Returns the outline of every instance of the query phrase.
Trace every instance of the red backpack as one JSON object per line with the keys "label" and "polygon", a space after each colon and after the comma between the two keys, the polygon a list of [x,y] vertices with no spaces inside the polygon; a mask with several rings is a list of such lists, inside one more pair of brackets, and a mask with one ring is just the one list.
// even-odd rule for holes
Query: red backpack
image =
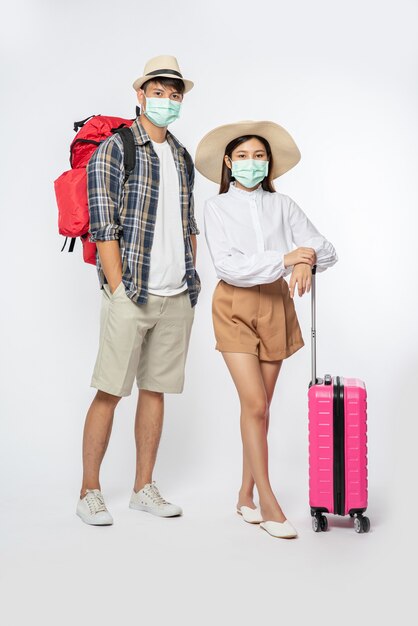
{"label": "red backpack", "polygon": [[89,160],[100,144],[112,134],[119,133],[123,142],[124,154],[125,183],[135,166],[135,147],[133,135],[129,128],[134,120],[99,115],[95,115],[74,124],[74,129],[77,133],[70,147],[70,163],[72,169],[63,173],[54,182],[56,198],[58,207],[58,221],[59,233],[66,237],[64,244],[61,251],[65,249],[68,238],[71,238],[69,252],[73,251],[76,238],[80,236],[83,246],[83,257],[85,262],[96,264],[96,245],[89,239],[89,220],[86,167]]}

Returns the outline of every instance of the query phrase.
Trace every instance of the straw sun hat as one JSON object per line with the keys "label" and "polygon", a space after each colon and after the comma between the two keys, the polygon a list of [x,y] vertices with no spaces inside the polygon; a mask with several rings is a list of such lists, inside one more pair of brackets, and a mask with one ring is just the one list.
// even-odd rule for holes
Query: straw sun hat
{"label": "straw sun hat", "polygon": [[146,81],[160,77],[163,77],[182,80],[185,86],[185,93],[191,90],[194,85],[194,83],[190,80],[183,78],[177,60],[174,56],[164,55],[160,55],[149,60],[145,66],[143,76],[139,77],[133,84],[133,88],[138,91]]}
{"label": "straw sun hat", "polygon": [[235,123],[219,126],[205,135],[199,143],[196,150],[195,163],[196,168],[203,176],[216,183],[221,183],[221,175],[226,146],[233,140],[239,137],[249,135],[257,135],[266,139],[270,145],[273,158],[272,179],[277,178],[292,168],[299,162],[301,155],[299,150],[290,134],[282,126],[270,121],[258,121],[246,120]]}

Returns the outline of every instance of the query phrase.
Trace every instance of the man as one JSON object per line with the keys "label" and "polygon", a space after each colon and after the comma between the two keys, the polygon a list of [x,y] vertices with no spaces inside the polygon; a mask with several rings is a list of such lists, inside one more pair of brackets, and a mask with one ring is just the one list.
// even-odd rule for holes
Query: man
{"label": "man", "polygon": [[181,515],[181,508],[164,500],[152,478],[163,423],[164,393],[181,393],[184,385],[184,370],[195,306],[200,288],[200,279],[195,269],[197,225],[194,216],[193,188],[194,170],[190,155],[180,143],[167,129],[168,124],[178,118],[183,97],[193,86],[193,82],[183,78],[175,56],[158,56],[146,63],[143,75],[133,83],[140,107],[140,114],[131,127],[135,143],[136,165],[125,183],[123,144],[119,134],[113,135],[101,144],[89,162],[87,169],[91,240],[96,242],[98,252],[97,265],[100,283],[103,293],[99,349],[91,385],[98,390],[86,416],[83,443],[83,479],[77,513],[84,522],[95,525],[112,525],[113,520],[104,502],[99,481],[99,471],[110,437],[115,409],[121,397],[130,395],[135,377],[139,391],[135,425],[137,456],[136,475],[129,507],[166,517]]}

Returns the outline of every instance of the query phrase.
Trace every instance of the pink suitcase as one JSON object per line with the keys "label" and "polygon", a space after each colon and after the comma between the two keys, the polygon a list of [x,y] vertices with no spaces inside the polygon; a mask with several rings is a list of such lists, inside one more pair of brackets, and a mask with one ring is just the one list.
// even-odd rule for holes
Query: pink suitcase
{"label": "pink suitcase", "polygon": [[311,339],[312,353],[312,377],[308,392],[309,414],[309,496],[313,530],[317,532],[328,530],[328,521],[324,513],[331,513],[342,516],[349,515],[354,519],[354,530],[359,533],[368,532],[370,528],[370,520],[363,514],[367,507],[367,395],[364,381],[357,379],[326,375],[323,380],[316,377],[316,266],[312,272],[312,286],[311,295],[312,317]]}

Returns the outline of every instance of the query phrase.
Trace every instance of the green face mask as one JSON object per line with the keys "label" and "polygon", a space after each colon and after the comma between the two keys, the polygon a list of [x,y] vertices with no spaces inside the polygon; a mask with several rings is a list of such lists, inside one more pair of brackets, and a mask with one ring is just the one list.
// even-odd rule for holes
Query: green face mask
{"label": "green face mask", "polygon": [[173,101],[169,98],[146,98],[146,108],[144,111],[145,116],[155,125],[161,127],[167,126],[176,120],[180,116],[181,103]]}
{"label": "green face mask", "polygon": [[248,188],[254,187],[259,183],[267,176],[269,163],[269,161],[249,159],[244,159],[237,161],[232,161],[232,175],[239,183]]}

